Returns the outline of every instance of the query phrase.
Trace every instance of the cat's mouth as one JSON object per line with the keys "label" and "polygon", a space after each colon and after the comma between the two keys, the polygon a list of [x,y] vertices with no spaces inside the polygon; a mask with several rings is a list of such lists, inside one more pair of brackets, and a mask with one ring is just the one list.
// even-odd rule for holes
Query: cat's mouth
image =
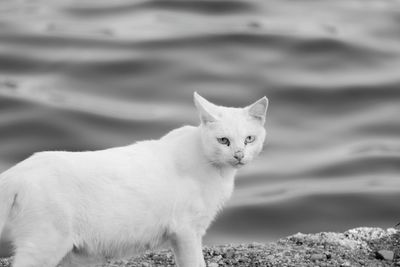
{"label": "cat's mouth", "polygon": [[238,168],[239,168],[245,165],[245,163],[241,161],[238,161],[231,163],[232,166]]}

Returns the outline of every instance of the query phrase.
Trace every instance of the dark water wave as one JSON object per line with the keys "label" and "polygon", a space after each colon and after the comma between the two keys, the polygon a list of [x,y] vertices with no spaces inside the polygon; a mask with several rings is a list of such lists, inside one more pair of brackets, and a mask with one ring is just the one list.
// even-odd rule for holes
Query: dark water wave
{"label": "dark water wave", "polygon": [[[262,241],[269,237],[280,238],[280,233],[275,231],[275,225],[279,225],[288,230],[288,234],[294,234],[298,232],[307,232],[311,224],[316,232],[325,231],[340,231],[341,229],[355,227],[364,224],[367,219],[371,225],[381,225],[388,221],[396,222],[399,217],[392,213],[400,199],[399,194],[387,193],[368,194],[360,193],[342,194],[344,193],[332,194],[315,194],[284,201],[268,203],[263,205],[255,205],[238,207],[226,210],[216,222],[215,231],[219,231],[228,239],[231,231],[238,231],[238,240],[245,240],[248,235],[252,236],[253,240],[257,240]],[[256,233],[251,229],[258,229],[260,228],[266,229],[264,233]],[[296,229],[292,229],[294,219],[296,223]],[[371,208],[378,206],[383,208],[377,209]],[[248,218],[248,220],[243,220],[243,218]],[[393,227],[395,223],[389,226]]]}
{"label": "dark water wave", "polygon": [[271,103],[267,122],[268,144],[260,158],[239,174],[236,191],[227,211],[223,213],[207,237],[208,242],[267,240],[300,231],[306,232],[342,230],[362,225],[388,227],[398,222],[400,186],[400,90],[399,5],[392,1],[363,1],[317,1],[177,1],[101,1],[55,2],[40,0],[34,2],[0,1],[0,172],[37,151],[48,150],[90,150],[129,144],[139,140],[157,138],[172,129],[185,124],[198,124],[198,118],[192,103],[192,94],[195,90],[213,101],[230,106],[244,106],[267,94]]}
{"label": "dark water wave", "polygon": [[213,45],[229,46],[244,46],[248,48],[276,49],[283,50],[291,56],[296,57],[315,58],[323,55],[328,57],[330,56],[339,57],[338,59],[346,58],[346,62],[350,64],[353,60],[362,63],[371,63],[376,64],[381,60],[390,59],[397,54],[392,51],[378,50],[361,43],[353,43],[352,41],[342,40],[334,36],[319,38],[312,38],[304,36],[300,34],[254,31],[244,28],[242,29],[232,29],[229,31],[211,31],[208,33],[202,32],[189,34],[182,36],[161,37],[153,40],[142,40],[133,38],[123,39],[115,39],[106,35],[94,37],[92,36],[67,36],[61,32],[60,33],[44,32],[40,34],[4,32],[0,37],[0,41],[5,44],[16,44],[22,47],[35,48],[54,47],[58,48],[62,45],[68,47],[86,49],[90,48],[97,49],[118,49],[141,48],[150,50],[159,48],[166,49],[179,49],[183,47],[187,47],[191,48],[202,47],[206,48]]}
{"label": "dark water wave", "polygon": [[[373,84],[363,84],[355,85],[351,84],[346,86],[331,86],[328,84],[324,86],[309,85],[307,86],[298,86],[294,85],[289,88],[285,88],[281,90],[276,90],[274,93],[275,96],[284,100],[298,105],[305,104],[324,105],[328,112],[335,108],[339,113],[343,110],[347,112],[349,108],[355,111],[360,111],[354,108],[364,105],[369,107],[373,106],[380,105],[380,101],[397,102],[397,100],[400,96],[400,76],[398,81],[388,81],[383,83]],[[321,113],[325,110],[321,109]],[[330,106],[326,104],[332,104]],[[352,106],[348,108],[347,106]]]}
{"label": "dark water wave", "polygon": [[338,178],[343,177],[343,178],[351,176],[380,175],[391,174],[400,172],[400,150],[398,155],[381,155],[365,157],[347,158],[343,160],[334,161],[329,163],[325,165],[321,164],[321,166],[315,167],[311,170],[307,171],[304,173],[299,172],[298,175],[305,177],[313,177],[317,178],[332,177]]}
{"label": "dark water wave", "polygon": [[220,15],[236,13],[243,13],[255,11],[255,7],[249,2],[228,0],[220,1],[213,1],[203,0],[199,1],[195,0],[188,1],[176,0],[150,0],[148,1],[139,1],[135,3],[130,3],[114,5],[105,5],[100,7],[92,6],[86,6],[70,7],[64,10],[74,16],[84,17],[91,16],[101,16],[105,15],[109,16],[114,15],[121,15],[121,13],[133,15],[137,12],[146,11],[162,11],[166,10],[179,13],[184,12],[190,12],[209,15]]}
{"label": "dark water wave", "polygon": [[119,42],[106,36],[102,38],[100,37],[95,38],[90,36],[90,38],[83,36],[66,36],[61,34],[57,35],[47,32],[43,32],[39,34],[33,34],[28,32],[16,33],[7,31],[1,35],[0,38],[1,43],[9,45],[18,45],[18,47],[28,48],[33,49],[42,49],[52,47],[56,49],[60,49],[60,46],[67,47],[71,49],[75,49],[79,48],[84,49],[122,49],[127,48],[127,44]]}

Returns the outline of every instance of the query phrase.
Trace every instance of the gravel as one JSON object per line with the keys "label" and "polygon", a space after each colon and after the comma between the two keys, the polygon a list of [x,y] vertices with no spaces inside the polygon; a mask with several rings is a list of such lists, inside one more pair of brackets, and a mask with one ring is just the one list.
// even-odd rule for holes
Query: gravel
{"label": "gravel", "polygon": [[[304,267],[308,266],[331,267],[336,266],[341,267],[352,266],[378,267],[393,266],[400,266],[400,232],[392,228],[387,229],[362,227],[350,230],[343,233],[336,233],[326,232],[314,234],[304,234],[300,233],[281,239],[274,243],[270,243],[264,244],[256,243],[237,245],[225,245],[209,247],[205,247],[203,251],[208,267],[231,266],[275,266],[279,267],[288,266]],[[101,267],[128,267],[175,266],[173,254],[168,250],[154,252],[149,252],[141,256],[126,260],[120,260],[112,261]],[[0,267],[10,266],[9,259],[0,260]]]}

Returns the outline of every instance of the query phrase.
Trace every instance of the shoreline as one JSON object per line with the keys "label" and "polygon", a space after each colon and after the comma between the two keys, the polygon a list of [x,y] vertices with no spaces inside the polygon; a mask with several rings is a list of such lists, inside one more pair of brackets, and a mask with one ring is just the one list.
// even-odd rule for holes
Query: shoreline
{"label": "shoreline", "polygon": [[[346,231],[342,233],[324,232],[313,234],[304,234],[300,233],[280,239],[275,242],[262,244],[256,243],[237,245],[222,245],[202,248],[208,267],[229,266],[309,266],[332,267],[336,266],[347,267],[358,266],[373,267],[400,266],[400,231],[393,228],[386,229],[365,227],[361,227]],[[137,257],[127,260],[116,260],[100,266],[105,267],[139,267],[162,266],[175,266],[173,254],[169,249],[155,252],[149,252]],[[0,267],[10,267],[10,259],[0,259]]]}

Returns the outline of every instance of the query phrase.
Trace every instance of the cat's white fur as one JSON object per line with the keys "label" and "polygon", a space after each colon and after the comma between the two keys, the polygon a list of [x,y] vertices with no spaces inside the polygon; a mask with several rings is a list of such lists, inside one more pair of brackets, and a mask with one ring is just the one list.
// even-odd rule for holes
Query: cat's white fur
{"label": "cat's white fur", "polygon": [[[131,256],[167,243],[173,248],[178,266],[183,267],[205,267],[201,239],[209,225],[233,191],[234,179],[238,167],[249,162],[261,151],[265,136],[264,123],[268,101],[266,97],[245,108],[231,108],[214,105],[195,93],[194,100],[202,121],[198,127],[186,126],[173,130],[158,140],[143,141],[128,146],[88,152],[45,152],[37,153],[0,175],[0,233],[13,243],[15,256],[13,267],[26,267],[87,266],[104,261],[109,258]],[[240,165],[233,156],[240,150],[243,158]],[[228,137],[231,145],[221,144],[217,138]],[[255,136],[254,142],[245,145],[245,140],[248,135]]]}

